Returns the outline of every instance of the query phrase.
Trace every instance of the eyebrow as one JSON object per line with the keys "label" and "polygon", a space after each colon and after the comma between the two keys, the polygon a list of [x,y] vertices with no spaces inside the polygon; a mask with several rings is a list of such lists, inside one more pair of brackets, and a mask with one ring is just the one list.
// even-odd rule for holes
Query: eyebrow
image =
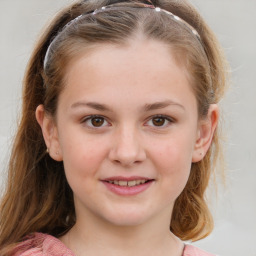
{"label": "eyebrow", "polygon": [[106,106],[106,105],[94,102],[77,102],[73,104],[72,103],[71,108],[84,107],[89,107],[95,109],[95,110],[104,111],[112,112],[112,110]]}
{"label": "eyebrow", "polygon": [[[156,102],[155,103],[149,104],[145,104],[142,108],[142,109],[144,112],[148,112],[154,110],[161,109],[165,108],[169,106],[177,106],[185,110],[184,106],[174,101],[168,100],[164,101]],[[71,105],[71,108],[84,107],[88,107],[97,110],[102,111],[113,112],[107,105],[98,103],[96,102],[88,102],[80,101]]]}
{"label": "eyebrow", "polygon": [[168,100],[165,101],[157,102],[150,104],[146,104],[143,108],[143,109],[145,112],[159,109],[165,108],[172,105],[175,106],[177,106],[183,109],[184,110],[185,110],[184,106],[174,101]]}

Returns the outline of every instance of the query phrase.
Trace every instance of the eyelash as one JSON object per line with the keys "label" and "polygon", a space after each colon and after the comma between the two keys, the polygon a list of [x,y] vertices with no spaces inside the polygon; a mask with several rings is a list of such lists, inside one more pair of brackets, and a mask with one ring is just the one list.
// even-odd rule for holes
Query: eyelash
{"label": "eyelash", "polygon": [[172,118],[168,116],[164,115],[155,115],[151,117],[150,117],[146,123],[151,122],[149,121],[153,122],[153,119],[158,118],[163,119],[164,121],[164,125],[156,126],[158,125],[153,125],[153,124],[149,126],[153,126],[155,128],[165,128],[169,126],[170,124],[175,122],[176,121]]}
{"label": "eyelash", "polygon": [[85,123],[85,125],[88,121],[92,121],[95,117],[95,119],[99,118],[97,119],[102,119],[104,123],[107,122],[107,125],[100,126],[98,127],[91,124],[90,125],[88,124],[86,125],[90,128],[94,129],[98,129],[106,126],[110,126],[109,122],[105,120],[107,119],[103,116],[99,115],[90,115],[92,116],[87,116],[87,117],[83,119],[81,123]]}
{"label": "eyelash", "polygon": [[[92,116],[88,116],[81,121],[81,123],[85,123],[88,127],[93,129],[97,129],[108,126],[112,126],[111,125],[104,116],[98,115],[90,115]],[[157,125],[152,124],[146,126],[151,126],[155,128],[164,128],[170,125],[170,123],[174,123],[175,121],[174,119],[168,116],[164,115],[153,115],[155,116],[151,116],[147,121],[146,123],[147,125],[150,121],[153,122],[153,119],[158,118],[163,119],[164,121],[164,125],[157,126]],[[91,124],[86,123],[90,121],[91,121],[95,118],[96,119],[102,119],[104,125],[105,122],[105,125],[96,126],[91,123]]]}

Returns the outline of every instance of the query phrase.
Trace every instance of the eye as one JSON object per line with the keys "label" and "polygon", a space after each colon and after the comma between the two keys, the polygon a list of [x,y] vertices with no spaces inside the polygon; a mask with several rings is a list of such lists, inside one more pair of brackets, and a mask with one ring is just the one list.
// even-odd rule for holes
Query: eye
{"label": "eye", "polygon": [[174,122],[175,121],[171,118],[167,116],[159,115],[155,116],[153,116],[147,123],[147,125],[155,127],[165,127],[169,125],[169,124]]}
{"label": "eye", "polygon": [[98,128],[108,126],[109,124],[104,117],[100,116],[91,116],[87,117],[81,122],[84,123],[89,127],[94,128]]}

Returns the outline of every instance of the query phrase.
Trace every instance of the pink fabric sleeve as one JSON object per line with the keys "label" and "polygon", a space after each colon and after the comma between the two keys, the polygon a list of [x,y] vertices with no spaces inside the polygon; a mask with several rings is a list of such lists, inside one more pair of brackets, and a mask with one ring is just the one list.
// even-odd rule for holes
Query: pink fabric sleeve
{"label": "pink fabric sleeve", "polygon": [[13,256],[75,256],[61,241],[54,237],[46,234],[38,233],[34,233],[34,234],[28,237],[25,241],[20,243],[16,248],[14,253]]}
{"label": "pink fabric sleeve", "polygon": [[185,247],[183,256],[216,256],[218,255],[211,254],[200,249],[194,246],[190,245],[186,245]]}
{"label": "pink fabric sleeve", "polygon": [[[17,247],[15,249],[13,256],[75,256],[70,249],[69,249],[58,239],[50,235],[39,233],[34,233],[34,234],[28,237],[27,238],[24,242],[19,243]],[[198,248],[191,245],[186,245],[184,249],[184,251],[183,256],[218,256],[206,252]]]}

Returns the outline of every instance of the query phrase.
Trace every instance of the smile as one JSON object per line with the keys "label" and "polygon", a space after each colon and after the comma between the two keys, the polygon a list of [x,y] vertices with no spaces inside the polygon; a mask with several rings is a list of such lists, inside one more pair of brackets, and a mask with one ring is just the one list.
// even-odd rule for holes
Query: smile
{"label": "smile", "polygon": [[106,181],[112,184],[119,185],[117,186],[131,187],[146,183],[147,182],[150,180],[133,180],[129,181],[117,180],[109,180],[111,181]]}
{"label": "smile", "polygon": [[112,177],[102,181],[108,190],[120,196],[133,196],[141,193],[149,188],[155,181],[154,179],[150,179],[145,177],[131,177],[127,178],[123,177]]}

